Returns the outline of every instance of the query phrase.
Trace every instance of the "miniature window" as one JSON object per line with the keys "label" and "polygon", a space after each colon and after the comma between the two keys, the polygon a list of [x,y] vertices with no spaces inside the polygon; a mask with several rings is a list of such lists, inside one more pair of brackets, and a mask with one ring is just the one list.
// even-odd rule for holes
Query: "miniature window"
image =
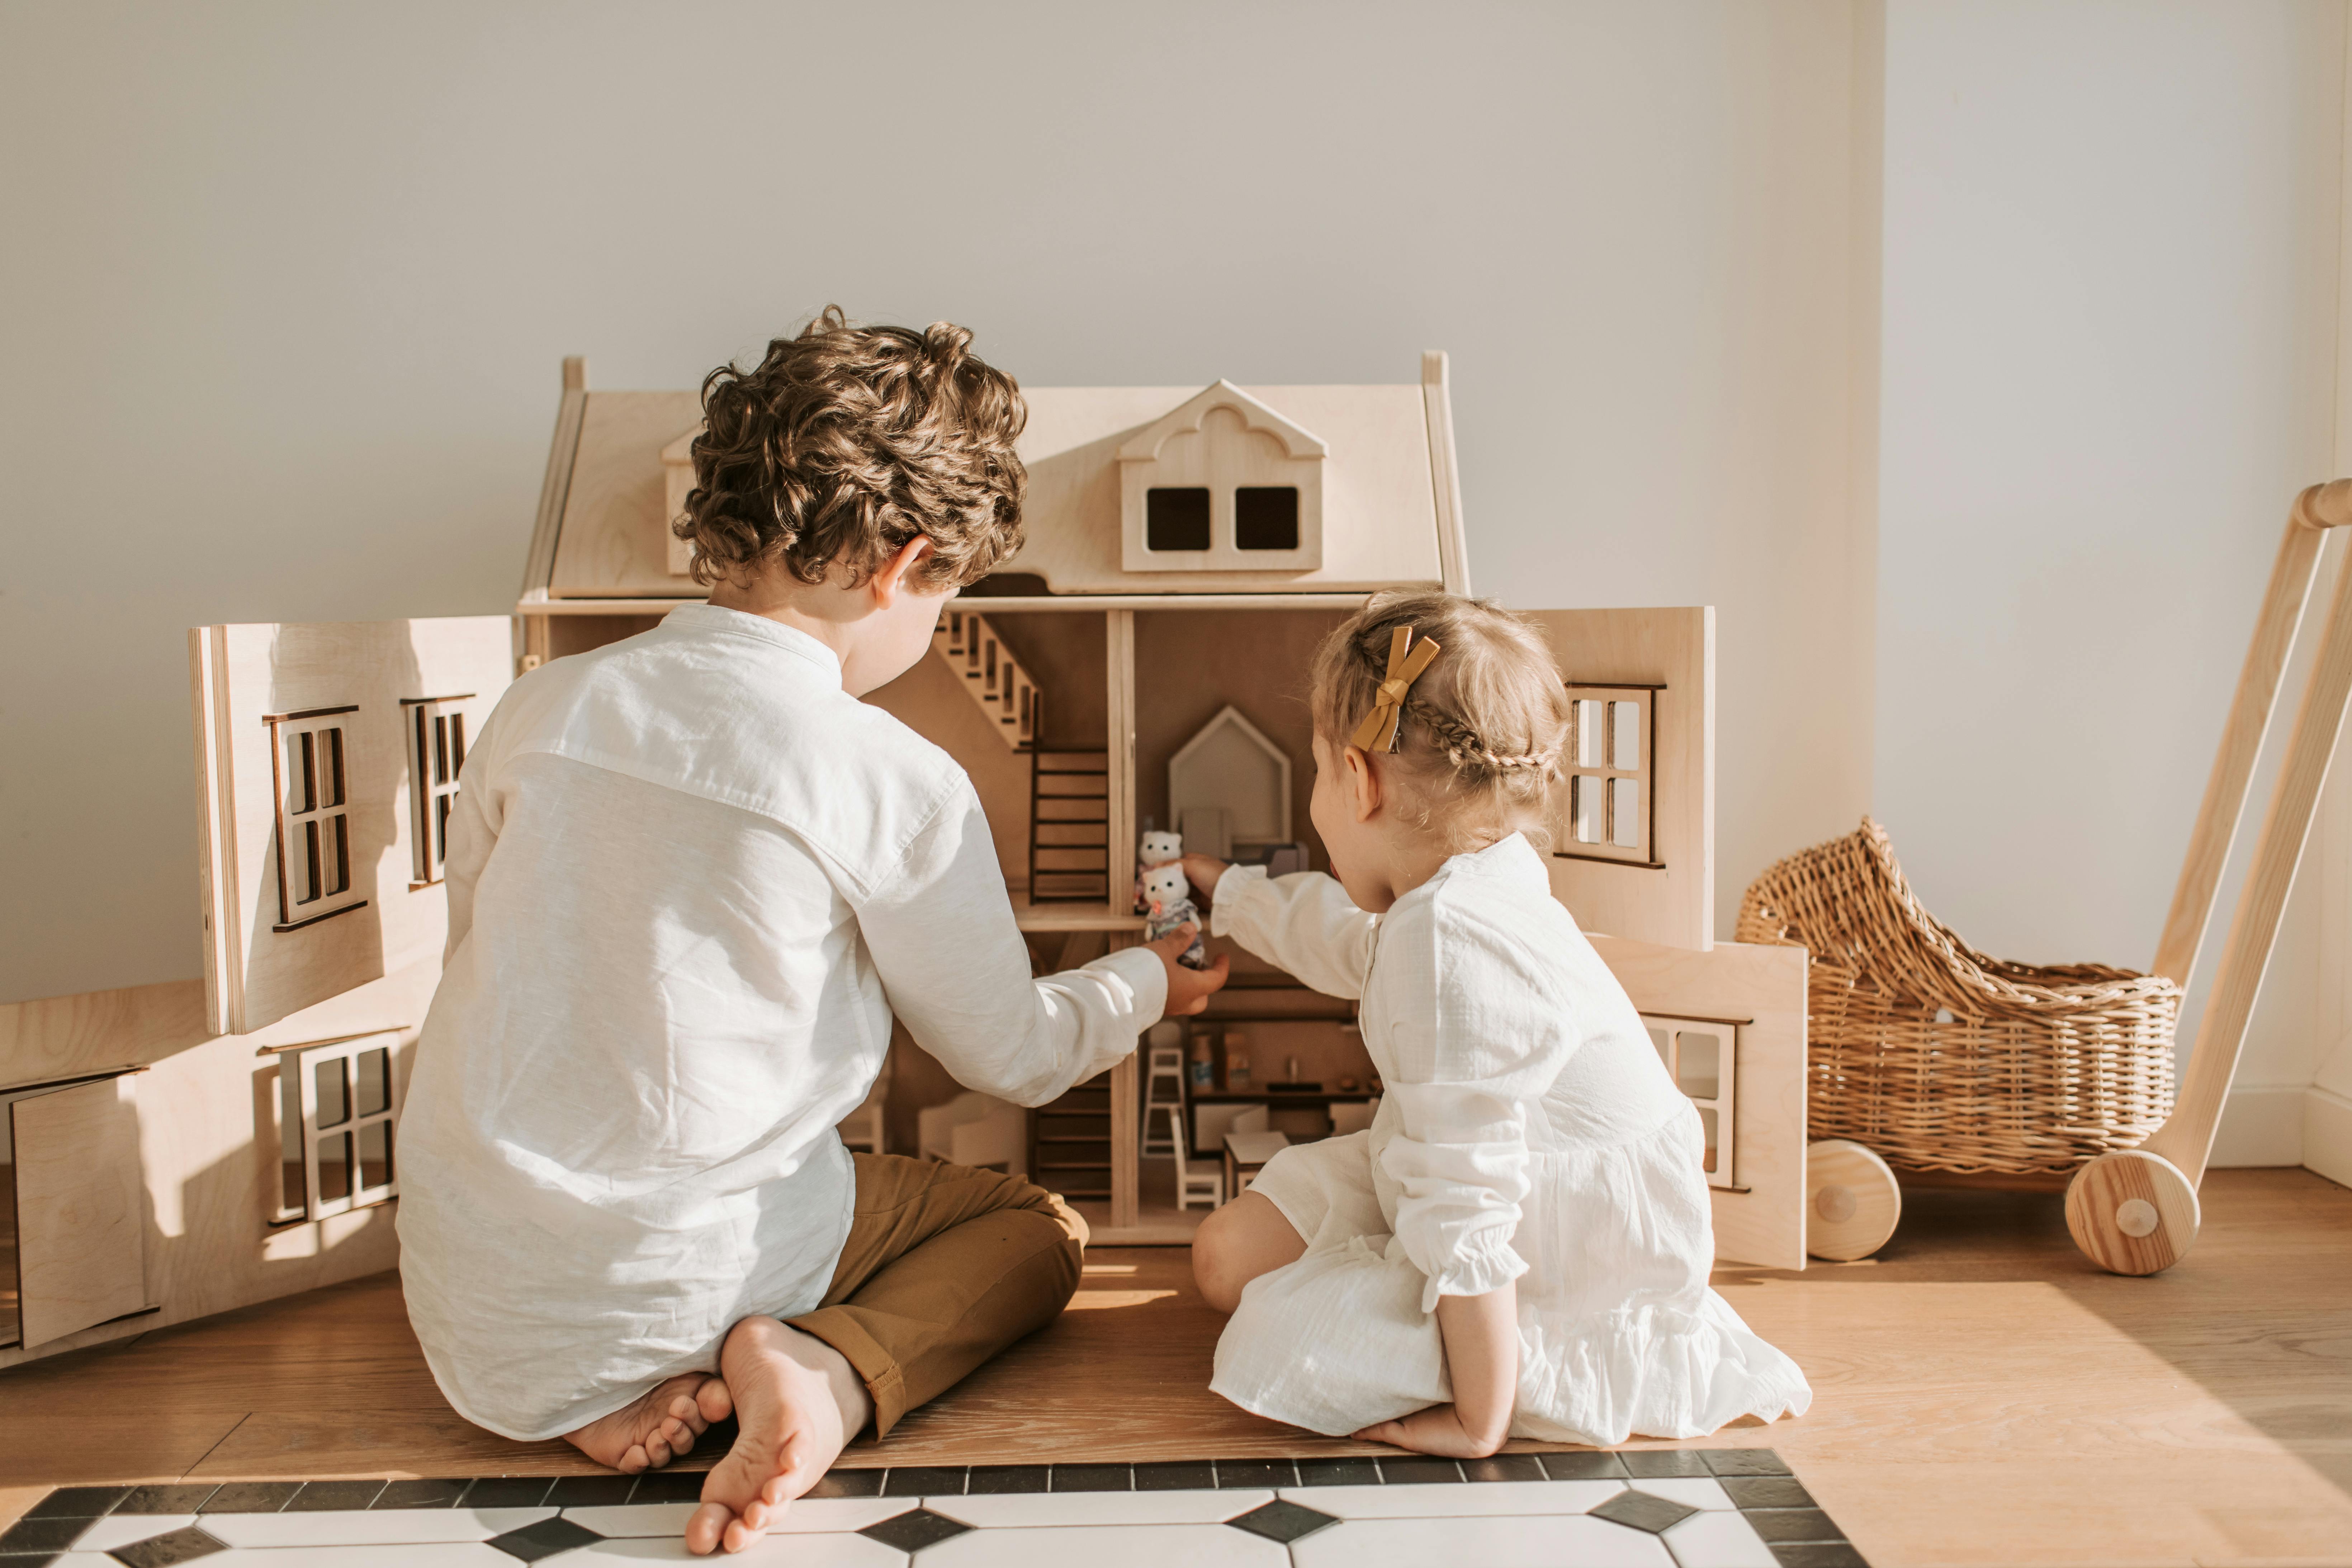
{"label": "miniature window", "polygon": [[472,693],[436,698],[404,700],[411,786],[413,865],[412,889],[442,881],[447,855],[447,824],[456,801],[467,742],[465,712],[456,705],[470,700]]}
{"label": "miniature window", "polygon": [[1206,487],[1151,488],[1146,495],[1146,547],[1153,552],[1205,551],[1211,547],[1210,491]]}
{"label": "miniature window", "polygon": [[1657,868],[1662,867],[1654,837],[1655,706],[1664,688],[1652,685],[1570,684],[1570,731],[1566,749],[1568,782],[1567,824],[1555,852],[1563,857]]}
{"label": "miniature window", "polygon": [[365,905],[353,884],[355,848],[352,841],[350,756],[344,716],[358,711],[354,705],[264,717],[273,734],[273,771],[277,802],[276,868],[278,873],[279,917],[273,930],[287,932]]}
{"label": "miniature window", "polygon": [[1653,1042],[1675,1083],[1698,1109],[1705,1142],[1703,1166],[1710,1186],[1738,1191],[1735,1166],[1738,1023],[1727,1021],[1681,1018],[1644,1014],[1643,1018]]}
{"label": "miniature window", "polygon": [[274,1223],[311,1220],[384,1202],[396,1195],[393,1058],[397,1035],[384,1033],[277,1051],[279,1081],[280,1187]]}
{"label": "miniature window", "polygon": [[1243,551],[1295,551],[1299,547],[1298,491],[1296,486],[1266,487],[1237,487],[1235,493],[1235,546]]}

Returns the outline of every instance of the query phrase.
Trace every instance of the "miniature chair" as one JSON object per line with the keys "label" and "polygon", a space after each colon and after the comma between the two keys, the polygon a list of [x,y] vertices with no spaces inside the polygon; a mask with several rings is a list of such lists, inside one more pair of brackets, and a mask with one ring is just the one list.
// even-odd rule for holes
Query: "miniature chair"
{"label": "miniature chair", "polygon": [[866,1100],[839,1124],[838,1131],[845,1147],[876,1154],[887,1153],[887,1142],[886,1116],[889,1072],[887,1063]]}
{"label": "miniature chair", "polygon": [[919,1152],[922,1157],[971,1166],[1003,1165],[1009,1175],[1026,1176],[1026,1117],[1019,1107],[983,1094],[969,1091],[940,1106],[927,1108],[919,1112]]}
{"label": "miniature chair", "polygon": [[1177,1159],[1177,1205],[1180,1211],[1188,1209],[1196,1199],[1212,1210],[1221,1206],[1225,1198],[1223,1167],[1218,1161],[1197,1162],[1181,1153]]}
{"label": "miniature chair", "polygon": [[1147,1082],[1141,1125],[1139,1152],[1143,1156],[1165,1155],[1181,1162],[1186,1136],[1185,1059],[1181,1046],[1152,1046],[1149,1048]]}
{"label": "miniature chair", "polygon": [[1381,1101],[1378,1096],[1366,1102],[1335,1102],[1329,1108],[1332,1135],[1338,1137],[1369,1130],[1373,1124]]}

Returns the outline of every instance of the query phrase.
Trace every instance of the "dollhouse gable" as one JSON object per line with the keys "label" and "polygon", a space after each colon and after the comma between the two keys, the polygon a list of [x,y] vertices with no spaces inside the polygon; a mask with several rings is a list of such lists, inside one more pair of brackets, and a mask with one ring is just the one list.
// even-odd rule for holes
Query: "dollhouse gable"
{"label": "dollhouse gable", "polygon": [[1329,450],[1322,439],[1222,378],[1120,445],[1121,565],[1128,572],[1247,570],[1311,572],[1322,565],[1324,465]]}

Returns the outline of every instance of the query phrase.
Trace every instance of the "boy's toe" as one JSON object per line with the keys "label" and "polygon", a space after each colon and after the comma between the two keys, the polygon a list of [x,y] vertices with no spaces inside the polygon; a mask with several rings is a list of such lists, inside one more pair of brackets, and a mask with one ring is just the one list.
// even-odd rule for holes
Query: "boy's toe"
{"label": "boy's toe", "polygon": [[729,1418],[735,1413],[731,1392],[721,1378],[714,1376],[704,1379],[692,1398],[705,1422],[713,1424]]}
{"label": "boy's toe", "polygon": [[704,1502],[690,1518],[684,1532],[685,1542],[689,1552],[700,1556],[708,1554],[721,1545],[727,1526],[734,1521],[734,1514],[722,1503]]}

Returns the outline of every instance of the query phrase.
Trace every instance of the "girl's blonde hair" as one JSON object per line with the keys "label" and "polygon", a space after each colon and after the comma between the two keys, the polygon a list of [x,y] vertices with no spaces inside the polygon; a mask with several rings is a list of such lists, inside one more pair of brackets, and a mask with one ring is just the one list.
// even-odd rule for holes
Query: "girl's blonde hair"
{"label": "girl's blonde hair", "polygon": [[1417,825],[1457,848],[1485,847],[1517,830],[1540,847],[1548,845],[1570,716],[1563,681],[1548,645],[1536,628],[1492,603],[1429,590],[1392,590],[1377,595],[1319,645],[1312,668],[1310,704],[1315,731],[1336,753],[1374,708],[1397,626],[1435,641],[1441,650],[1409,689],[1394,752],[1383,754],[1409,785]]}

